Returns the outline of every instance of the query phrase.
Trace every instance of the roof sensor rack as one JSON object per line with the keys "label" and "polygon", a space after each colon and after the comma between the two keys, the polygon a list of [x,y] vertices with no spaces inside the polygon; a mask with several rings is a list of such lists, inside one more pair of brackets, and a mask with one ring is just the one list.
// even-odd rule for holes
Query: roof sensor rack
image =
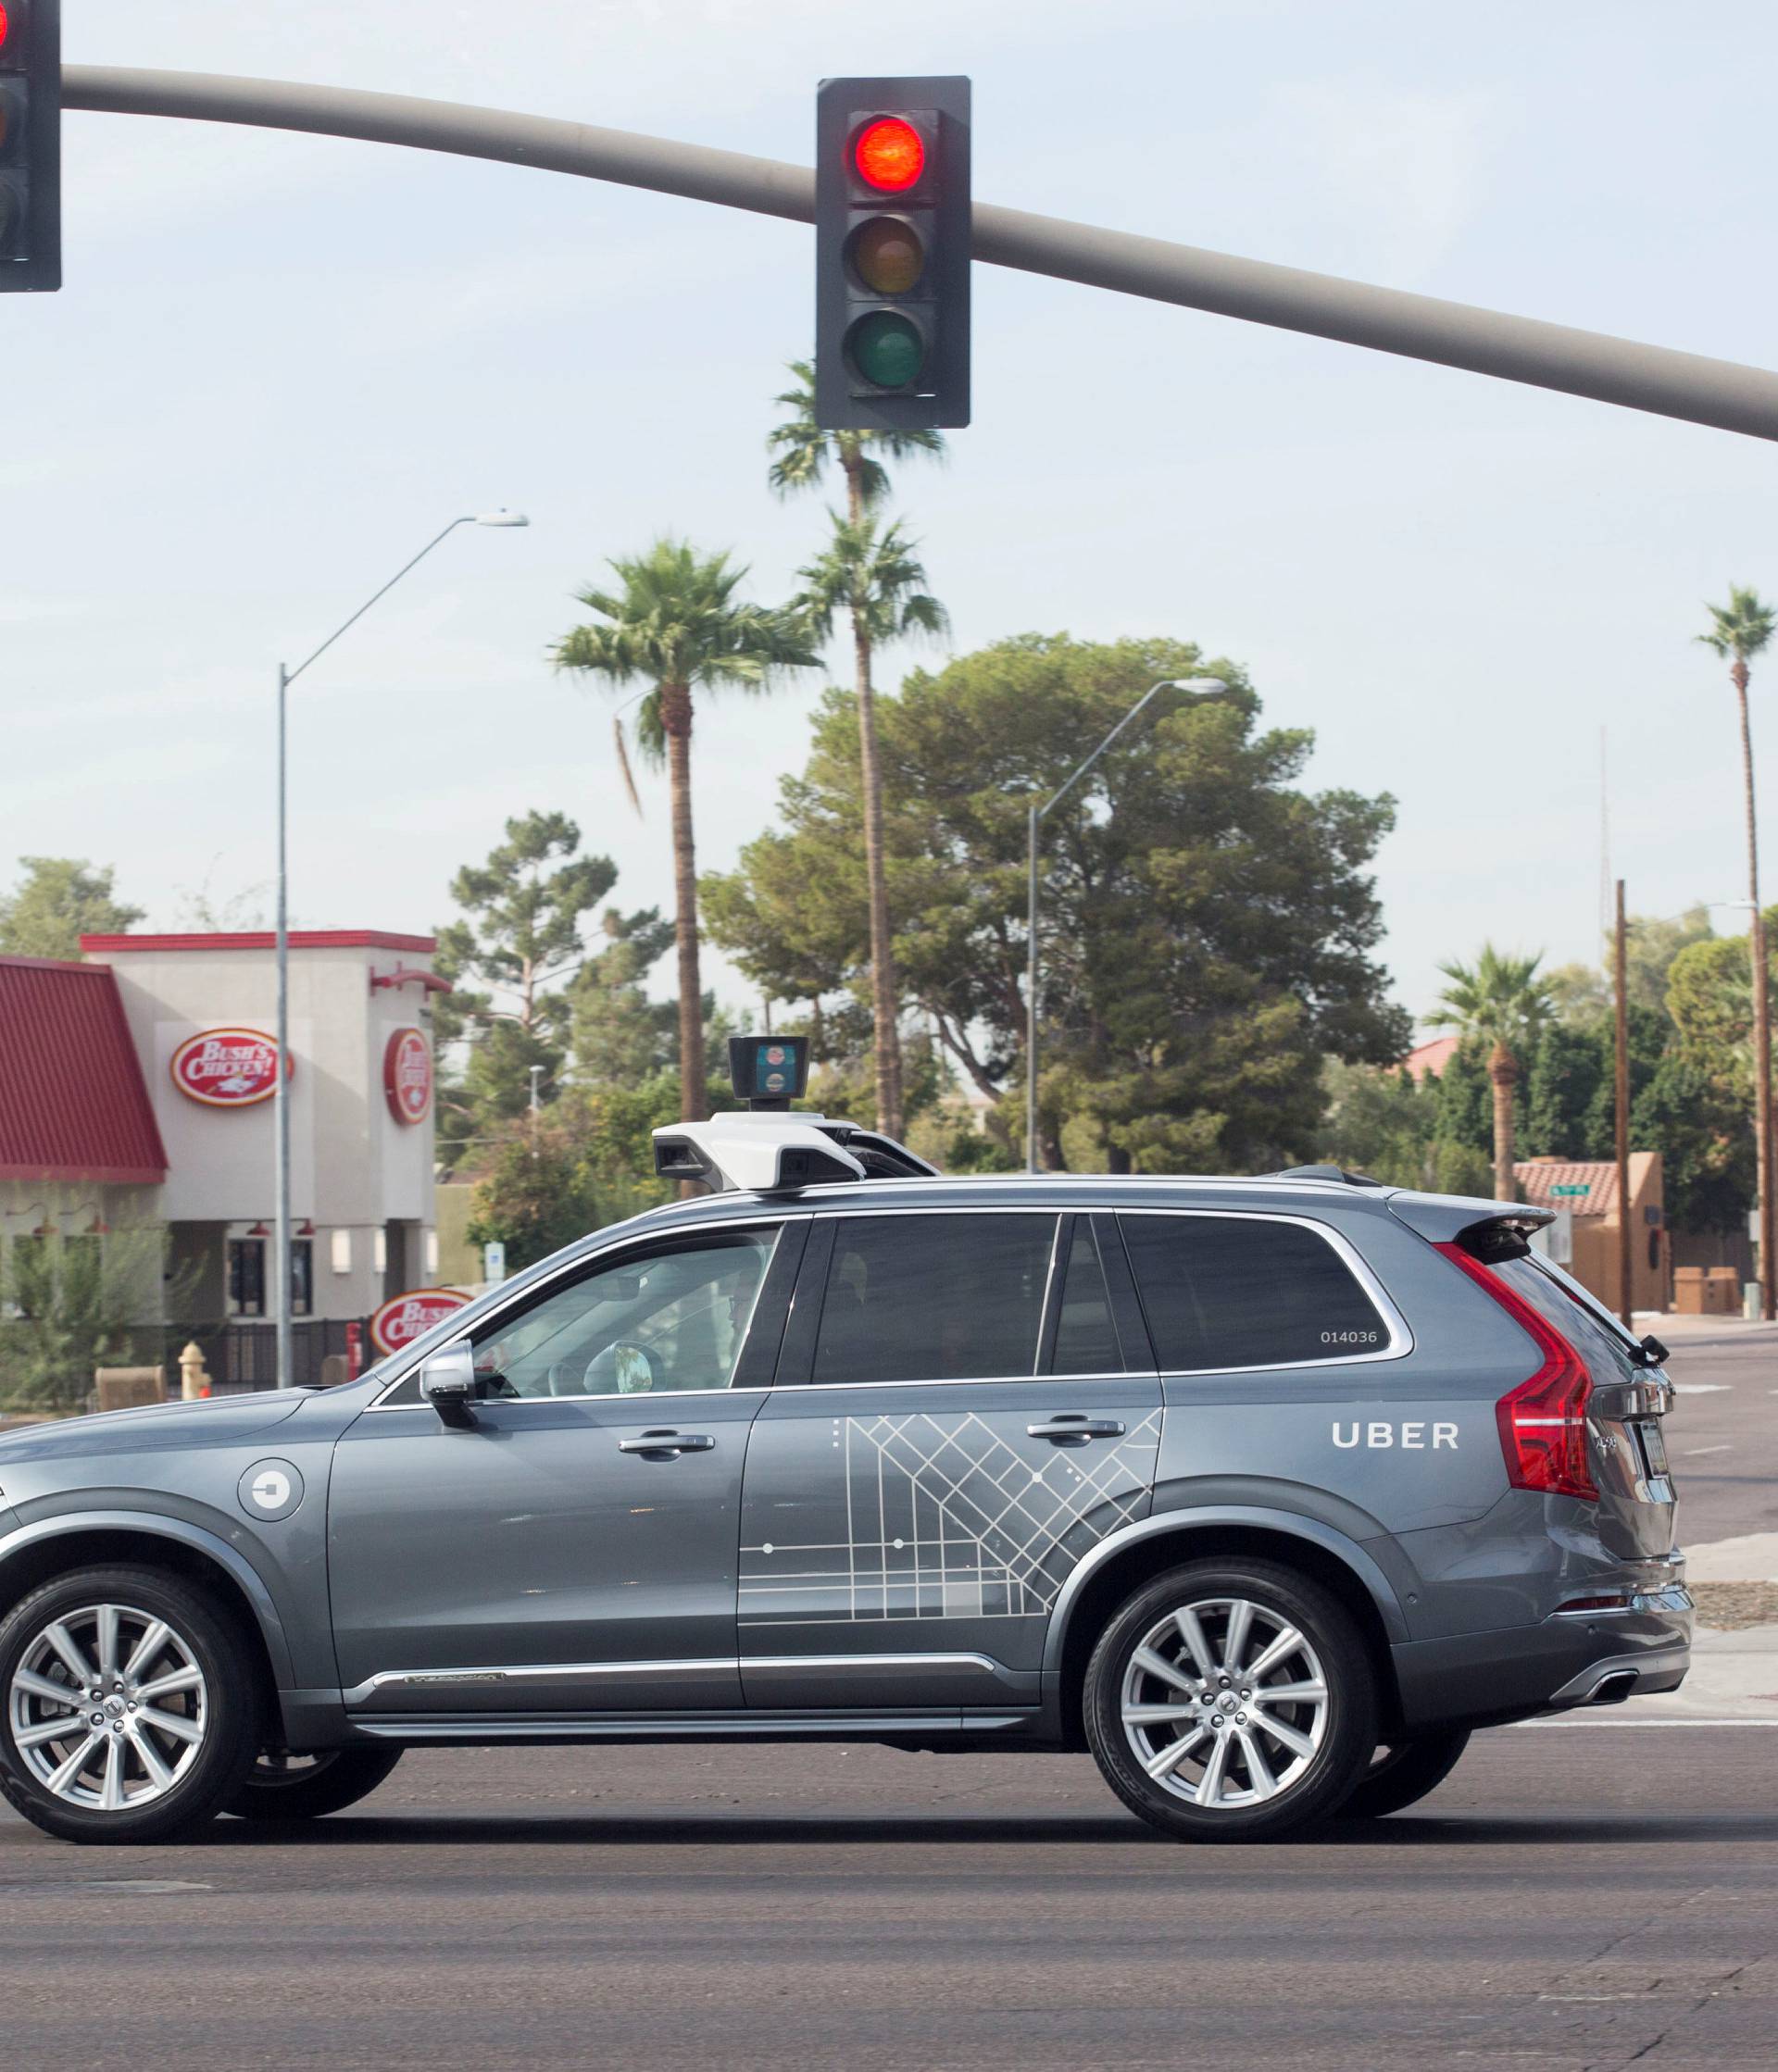
{"label": "roof sensor rack", "polygon": [[791,1101],[806,1093],[808,1067],[808,1038],[741,1036],[729,1038],[731,1080],[746,1110],[716,1115],[707,1122],[684,1122],[654,1130],[656,1171],[659,1177],[700,1183],[714,1192],[790,1192],[816,1184],[884,1179],[933,1177],[937,1169],[894,1140],[849,1122],[814,1114],[790,1114]]}

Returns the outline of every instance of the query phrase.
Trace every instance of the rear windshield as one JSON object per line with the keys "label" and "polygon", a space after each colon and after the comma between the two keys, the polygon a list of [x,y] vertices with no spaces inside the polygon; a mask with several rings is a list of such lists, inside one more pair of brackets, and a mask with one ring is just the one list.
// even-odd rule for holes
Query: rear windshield
{"label": "rear windshield", "polygon": [[1586,1292],[1534,1252],[1515,1258],[1491,1263],[1490,1269],[1575,1347],[1598,1379],[1610,1375],[1634,1375],[1639,1369],[1631,1354],[1637,1342]]}

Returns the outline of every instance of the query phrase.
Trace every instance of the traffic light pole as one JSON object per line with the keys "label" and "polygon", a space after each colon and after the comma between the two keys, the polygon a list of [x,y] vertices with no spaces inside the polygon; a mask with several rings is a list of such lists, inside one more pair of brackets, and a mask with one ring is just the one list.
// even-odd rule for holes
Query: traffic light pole
{"label": "traffic light pole", "polygon": [[[1778,440],[1778,373],[1719,359],[1123,232],[979,204],[973,209],[974,258],[1770,440]],[[223,76],[77,65],[62,71],[66,109],[159,116],[278,128],[451,153],[623,183],[802,222],[815,220],[815,177],[809,168],[537,116],[347,89]]]}

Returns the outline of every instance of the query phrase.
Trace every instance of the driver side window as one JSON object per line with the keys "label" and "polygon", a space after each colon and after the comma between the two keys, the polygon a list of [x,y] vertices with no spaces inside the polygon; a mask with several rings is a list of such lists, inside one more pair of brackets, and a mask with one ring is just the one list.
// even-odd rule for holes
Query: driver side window
{"label": "driver side window", "polygon": [[520,1315],[492,1321],[471,1338],[479,1394],[488,1399],[659,1393],[671,1391],[727,1389],[731,1382],[778,1234],[770,1229],[704,1235],[607,1267],[549,1294]]}

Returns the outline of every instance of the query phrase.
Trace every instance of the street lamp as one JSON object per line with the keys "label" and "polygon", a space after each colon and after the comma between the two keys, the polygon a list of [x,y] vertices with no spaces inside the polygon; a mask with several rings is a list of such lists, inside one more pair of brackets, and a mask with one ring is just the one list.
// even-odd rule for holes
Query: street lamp
{"label": "street lamp", "polygon": [[277,1380],[280,1389],[290,1387],[294,1371],[291,1302],[291,1229],[288,991],[287,821],[287,689],[296,679],[457,528],[469,523],[490,528],[520,528],[530,524],[526,515],[502,510],[454,518],[294,669],[278,668],[276,772],[276,907],[275,929],[277,1067],[274,1080],[275,1214],[273,1278]]}
{"label": "street lamp", "polygon": [[1230,687],[1221,679],[1202,678],[1187,680],[1165,680],[1153,685],[1045,804],[1030,805],[1028,826],[1027,1124],[1026,1170],[1037,1172],[1036,1149],[1038,1024],[1038,917],[1039,909],[1038,838],[1041,822],[1161,692],[1176,691],[1187,705],[1213,701],[1228,694]]}

